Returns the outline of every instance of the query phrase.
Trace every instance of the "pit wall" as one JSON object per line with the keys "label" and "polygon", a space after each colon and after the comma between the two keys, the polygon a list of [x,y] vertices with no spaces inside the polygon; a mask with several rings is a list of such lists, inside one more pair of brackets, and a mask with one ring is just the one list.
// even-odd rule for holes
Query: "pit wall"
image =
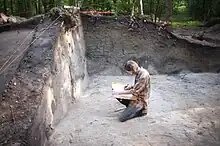
{"label": "pit wall", "polygon": [[136,60],[140,65],[147,69],[152,74],[169,74],[183,72],[219,72],[220,70],[219,55],[220,57],[220,48],[217,47],[213,48],[206,46],[199,45],[190,43],[172,36],[167,31],[160,28],[156,25],[147,21],[145,22],[141,20],[138,22],[140,27],[138,28],[128,29],[129,18],[117,17],[119,18],[96,17],[83,15],[83,22],[85,31],[84,36],[85,34],[86,49],[89,62],[88,68],[89,74],[95,74],[99,70],[103,70],[106,66],[108,70],[109,64],[113,64],[123,70],[124,63],[130,59]]}
{"label": "pit wall", "polygon": [[[54,48],[53,59],[54,59],[53,64],[54,74],[48,78],[47,82],[44,87],[43,91],[43,95],[44,99],[42,99],[42,103],[39,108],[35,122],[32,127],[31,131],[30,144],[33,145],[41,141],[41,145],[44,145],[45,140],[47,141],[58,123],[64,118],[69,109],[75,101],[83,92],[86,87],[87,75],[87,71],[85,53],[85,46],[83,32],[83,30],[80,19],[79,17],[79,21],[76,27],[72,28],[73,30],[65,32],[63,28],[60,32]],[[46,111],[46,115],[42,116],[43,110]],[[45,121],[48,124],[42,125]],[[43,123],[39,123],[39,121],[44,121]],[[37,134],[41,132],[41,135]]]}
{"label": "pit wall", "polygon": [[[85,54],[85,47],[82,24],[79,15],[75,13],[77,20],[76,26],[72,27],[71,30],[65,30],[65,24],[59,20],[48,30],[42,35],[37,40],[29,49],[20,63],[16,73],[13,77],[8,86],[6,87],[7,93],[4,93],[4,100],[1,102],[0,111],[2,111],[1,116],[5,118],[0,121],[0,139],[6,139],[3,143],[4,145],[19,144],[23,145],[40,146],[46,145],[47,142],[60,120],[64,118],[68,111],[68,110],[81,95],[86,87],[87,83],[87,70]],[[49,18],[45,18],[44,23],[40,25],[36,33],[36,37],[42,32],[42,28],[52,23]],[[11,109],[13,109],[13,117],[11,115]],[[11,122],[12,118],[13,118],[13,122]]]}

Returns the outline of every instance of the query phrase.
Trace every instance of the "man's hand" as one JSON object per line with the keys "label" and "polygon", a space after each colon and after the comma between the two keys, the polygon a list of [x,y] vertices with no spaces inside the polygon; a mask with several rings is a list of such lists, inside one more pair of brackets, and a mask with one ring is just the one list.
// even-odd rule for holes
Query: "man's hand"
{"label": "man's hand", "polygon": [[133,86],[128,84],[124,87],[124,90],[129,90],[133,88]]}
{"label": "man's hand", "polygon": [[134,93],[134,89],[130,89],[130,93],[133,94]]}

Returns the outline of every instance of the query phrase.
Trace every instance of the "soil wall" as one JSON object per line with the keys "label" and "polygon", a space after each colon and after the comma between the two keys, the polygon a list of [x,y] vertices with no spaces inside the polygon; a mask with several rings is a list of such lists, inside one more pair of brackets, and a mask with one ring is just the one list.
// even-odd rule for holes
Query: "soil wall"
{"label": "soil wall", "polygon": [[93,74],[97,72],[97,70],[102,70],[110,65],[108,64],[113,64],[118,67],[122,69],[125,62],[129,59],[133,59],[139,62],[139,64],[149,70],[150,74],[169,74],[183,72],[220,72],[220,48],[216,47],[215,48],[201,45],[194,43],[193,44],[181,39],[174,37],[169,33],[163,29],[156,25],[146,21],[137,21],[139,24],[139,28],[135,26],[132,30],[128,28],[129,24],[127,18],[118,18],[96,17],[91,17],[84,15],[83,18],[85,33],[85,37],[87,52],[87,56],[89,60],[89,73]]}
{"label": "soil wall", "polygon": [[[75,99],[81,95],[86,87],[87,82],[87,70],[85,54],[85,46],[82,26],[79,14],[75,13],[76,22],[74,26],[67,30],[65,24],[59,19],[33,43],[24,56],[10,82],[1,96],[0,109],[1,113],[0,126],[0,145],[9,145],[13,144],[18,145],[30,145],[35,146],[45,145],[56,126],[66,114],[68,110],[74,103]],[[45,17],[43,22],[35,33],[37,37],[43,31],[45,27],[53,23],[49,18]]]}

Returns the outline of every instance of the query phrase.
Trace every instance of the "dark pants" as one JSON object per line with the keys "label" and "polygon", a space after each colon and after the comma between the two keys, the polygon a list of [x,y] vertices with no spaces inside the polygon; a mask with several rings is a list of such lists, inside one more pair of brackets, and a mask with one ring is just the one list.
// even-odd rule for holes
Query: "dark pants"
{"label": "dark pants", "polygon": [[121,122],[124,122],[133,118],[142,116],[147,115],[142,113],[143,109],[143,107],[138,107],[134,105],[132,105],[127,107],[126,108],[121,114],[119,118],[120,123]]}

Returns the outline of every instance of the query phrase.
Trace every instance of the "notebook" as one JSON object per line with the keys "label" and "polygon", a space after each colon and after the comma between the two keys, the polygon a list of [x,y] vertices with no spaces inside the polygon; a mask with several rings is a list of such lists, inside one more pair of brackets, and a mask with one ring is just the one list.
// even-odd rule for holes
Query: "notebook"
{"label": "notebook", "polygon": [[[118,93],[119,92],[125,91],[124,88],[126,84],[122,84],[118,82],[112,82],[112,92]],[[122,94],[120,95],[112,95],[116,98],[123,99],[131,100],[135,100],[135,99],[132,94],[123,94],[125,95]]]}

